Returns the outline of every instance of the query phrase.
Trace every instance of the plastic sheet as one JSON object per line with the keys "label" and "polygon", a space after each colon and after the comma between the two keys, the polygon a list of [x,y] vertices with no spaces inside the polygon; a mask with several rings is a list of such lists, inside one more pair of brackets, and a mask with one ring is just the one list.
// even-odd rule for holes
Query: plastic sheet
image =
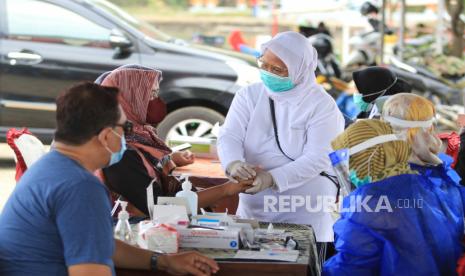
{"label": "plastic sheet", "polygon": [[[457,261],[462,252],[461,241],[463,234],[464,223],[463,219],[464,213],[463,209],[464,189],[459,186],[446,164],[426,169],[419,175],[402,175],[388,178],[381,181],[369,184],[357,189],[344,199],[341,218],[334,226],[336,238],[335,246],[338,253],[326,262],[324,266],[323,275],[454,275]],[[371,197],[366,204],[372,212],[363,207],[358,210],[348,209],[355,204],[351,198],[358,196],[362,198]],[[381,209],[376,212],[376,207],[380,204],[380,199],[386,199],[392,210]],[[387,202],[381,200],[385,207]]]}

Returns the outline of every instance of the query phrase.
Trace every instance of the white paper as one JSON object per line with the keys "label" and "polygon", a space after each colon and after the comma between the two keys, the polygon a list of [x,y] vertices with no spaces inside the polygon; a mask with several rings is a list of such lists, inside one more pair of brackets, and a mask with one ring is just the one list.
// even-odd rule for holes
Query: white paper
{"label": "white paper", "polygon": [[190,208],[187,198],[183,197],[157,197],[157,204],[160,205],[175,205],[184,206],[189,214],[192,214]]}
{"label": "white paper", "polygon": [[184,206],[174,205],[154,205],[153,210],[153,221],[155,224],[160,223],[173,224],[177,225],[179,221],[189,221],[186,208]]}
{"label": "white paper", "polygon": [[298,258],[299,254],[299,250],[276,249],[271,250],[254,251],[246,250],[239,250],[234,257],[240,259],[263,260],[270,260],[290,262],[296,262]]}

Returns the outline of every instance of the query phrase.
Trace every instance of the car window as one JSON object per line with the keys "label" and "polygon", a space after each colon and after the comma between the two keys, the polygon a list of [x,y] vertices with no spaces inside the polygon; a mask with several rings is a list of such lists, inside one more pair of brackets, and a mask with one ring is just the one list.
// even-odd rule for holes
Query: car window
{"label": "car window", "polygon": [[105,0],[86,0],[90,3],[101,9],[106,12],[111,14],[119,19],[126,24],[140,31],[151,38],[160,40],[164,41],[168,41],[174,39],[171,36],[161,31],[150,24],[146,22],[138,20],[127,13],[117,6],[112,3]]}
{"label": "car window", "polygon": [[111,48],[109,41],[111,30],[105,28],[71,11],[56,5],[37,0],[7,0],[7,19],[8,35],[9,39],[62,44],[81,46],[104,48]]}

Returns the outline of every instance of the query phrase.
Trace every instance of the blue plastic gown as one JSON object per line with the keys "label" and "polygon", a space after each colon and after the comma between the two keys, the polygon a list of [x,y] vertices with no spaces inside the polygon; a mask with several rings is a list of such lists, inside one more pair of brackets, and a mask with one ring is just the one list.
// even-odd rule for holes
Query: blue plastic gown
{"label": "blue plastic gown", "polygon": [[[357,189],[344,199],[341,217],[334,225],[334,230],[336,237],[335,246],[338,253],[324,264],[323,275],[455,275],[456,264],[463,250],[460,242],[463,236],[464,226],[463,222],[465,195],[464,190],[458,183],[455,172],[450,169],[449,164],[446,162],[442,165],[431,168],[411,166],[420,171],[421,175],[401,175],[388,178],[381,181],[365,185]],[[369,198],[366,202],[367,208],[362,208],[363,204],[358,204],[361,208],[357,208],[356,200],[358,195],[361,200]]]}

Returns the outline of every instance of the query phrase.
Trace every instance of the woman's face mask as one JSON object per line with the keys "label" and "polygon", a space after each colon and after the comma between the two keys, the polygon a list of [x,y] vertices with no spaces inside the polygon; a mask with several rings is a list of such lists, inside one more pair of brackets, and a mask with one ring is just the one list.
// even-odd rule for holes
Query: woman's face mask
{"label": "woman's face mask", "polygon": [[361,111],[365,112],[369,111],[372,107],[373,105],[372,103],[368,103],[363,100],[363,97],[367,97],[377,95],[376,99],[377,98],[384,96],[385,93],[396,84],[397,80],[397,76],[392,83],[386,88],[380,91],[362,95],[363,94],[357,93],[353,94],[353,97],[354,103]]}
{"label": "woman's face mask", "polygon": [[152,125],[156,125],[160,123],[166,116],[167,112],[167,108],[165,103],[162,99],[157,97],[149,102],[147,111],[146,120],[147,123]]}
{"label": "woman's face mask", "polygon": [[261,79],[266,87],[272,91],[272,92],[279,93],[285,92],[295,87],[294,83],[292,81],[289,77],[282,77],[261,69],[260,71],[260,75]]}
{"label": "woman's face mask", "polygon": [[357,175],[356,170],[352,169],[349,173],[349,178],[351,182],[354,186],[358,188],[364,185],[372,182],[372,177],[369,175],[366,176],[362,179],[360,179]]}
{"label": "woman's face mask", "polygon": [[359,109],[363,112],[366,112],[371,108],[372,104],[370,103],[368,103],[363,100],[363,96],[362,94],[354,93],[353,95],[353,99],[354,103],[357,107]]}

